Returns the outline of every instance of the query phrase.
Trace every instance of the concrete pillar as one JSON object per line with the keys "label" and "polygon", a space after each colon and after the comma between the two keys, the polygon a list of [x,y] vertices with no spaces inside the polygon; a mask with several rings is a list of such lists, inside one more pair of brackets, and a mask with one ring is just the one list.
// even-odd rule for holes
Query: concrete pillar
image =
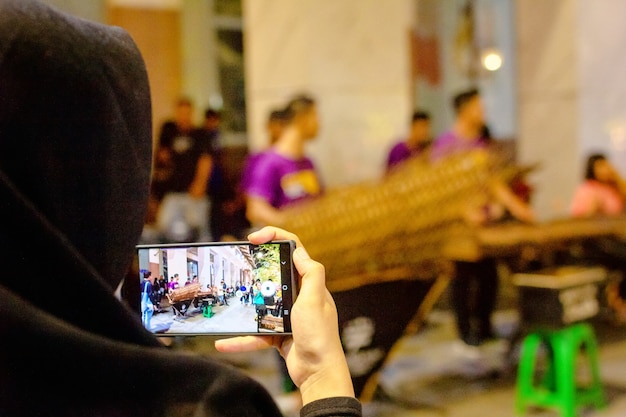
{"label": "concrete pillar", "polygon": [[410,69],[409,31],[415,19],[413,0],[353,0],[331,1],[305,0],[274,0],[268,1],[244,0],[244,16],[246,83],[249,143],[253,150],[263,149],[267,144],[265,122],[270,110],[277,106],[282,106],[291,95],[302,92],[310,93],[317,99],[321,120],[320,134],[309,150],[321,171],[325,183],[330,186],[349,183],[379,177],[382,173],[389,144],[407,131],[412,105],[412,91]]}
{"label": "concrete pillar", "polygon": [[519,123],[518,146],[520,160],[525,163],[540,163],[541,167],[532,177],[537,189],[534,206],[542,219],[566,217],[575,188],[582,181],[586,157],[592,152],[604,152],[622,173],[626,176],[626,85],[623,80],[626,72],[626,57],[620,52],[626,40],[626,29],[619,19],[626,14],[626,3],[620,0],[608,0],[600,2],[589,0],[547,0],[536,2],[516,0],[516,13],[518,68]]}
{"label": "concrete pillar", "polygon": [[196,107],[198,121],[202,120],[203,110],[211,105],[211,99],[215,103],[215,98],[220,96],[219,75],[217,63],[217,51],[214,9],[214,0],[181,1],[181,30],[182,94],[186,95],[193,99]]}
{"label": "concrete pillar", "polygon": [[517,146],[520,163],[541,163],[540,168],[530,178],[536,188],[533,205],[541,219],[549,219],[566,215],[574,188],[580,181],[579,170],[580,156],[579,143],[580,93],[578,59],[579,46],[577,32],[578,12],[576,0],[550,0],[536,1],[516,0],[516,15],[518,78],[518,133]]}
{"label": "concrete pillar", "polygon": [[[578,58],[579,72],[579,102],[578,109],[579,115],[580,161],[584,160],[589,152],[604,151],[623,176],[626,176],[626,85],[624,74],[626,74],[626,57],[623,53],[623,46],[626,42],[626,27],[623,23],[623,16],[626,16],[626,2],[619,0],[605,0],[601,2],[590,0],[577,0],[578,22],[578,34],[576,38],[579,48]],[[581,176],[583,170],[581,165],[577,173]]]}

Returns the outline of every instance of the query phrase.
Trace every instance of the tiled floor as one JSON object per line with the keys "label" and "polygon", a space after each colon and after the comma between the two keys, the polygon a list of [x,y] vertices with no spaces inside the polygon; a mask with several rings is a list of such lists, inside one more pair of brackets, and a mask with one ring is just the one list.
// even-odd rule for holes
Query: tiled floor
{"label": "tiled floor", "polygon": [[[368,417],[396,416],[401,417],[455,417],[514,416],[516,346],[509,350],[508,338],[512,335],[517,325],[517,315],[515,310],[499,310],[494,319],[498,335],[505,337],[483,345],[478,352],[464,350],[456,338],[452,316],[448,310],[435,310],[430,315],[427,323],[417,334],[404,337],[398,341],[380,375],[378,387],[372,400],[364,404],[364,415]],[[626,415],[626,328],[600,318],[593,321],[600,344],[601,373],[609,403],[605,410],[582,410],[580,415],[586,417],[614,417]],[[180,348],[191,349],[220,357],[234,364],[257,379],[278,397],[280,393],[280,382],[277,371],[275,352],[270,350],[248,354],[217,354],[212,348],[212,340],[204,338],[179,340]],[[546,410],[533,410],[526,415],[533,417],[559,416],[557,412]]]}

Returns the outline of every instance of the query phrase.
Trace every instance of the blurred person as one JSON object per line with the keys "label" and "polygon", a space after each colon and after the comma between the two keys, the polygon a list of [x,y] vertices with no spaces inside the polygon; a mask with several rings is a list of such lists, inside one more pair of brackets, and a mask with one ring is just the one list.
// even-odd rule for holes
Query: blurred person
{"label": "blurred person", "polygon": [[[484,119],[484,112],[479,90],[472,88],[456,95],[452,102],[455,113],[455,120],[453,125],[450,129],[439,136],[432,145],[431,156],[431,161],[437,161],[447,156],[475,150],[483,150],[490,153],[493,149],[491,145],[493,141],[488,127]],[[526,222],[535,222],[535,215],[531,206],[527,187],[520,187],[519,195],[512,189],[511,185],[498,178],[493,178],[487,185],[488,192],[484,197],[485,205],[469,207],[465,214],[468,221],[479,224],[497,221],[507,218],[511,218]],[[521,181],[517,177],[515,181]]]}
{"label": "blurred person", "polygon": [[[139,313],[118,299],[116,289],[139,296],[138,275],[131,266],[147,210],[151,167],[151,111],[148,77],[139,50],[125,30],[76,18],[35,0],[5,0],[0,3],[0,85],[0,192],[3,209],[0,235],[5,243],[0,258],[6,273],[0,279],[0,339],[0,415],[17,417],[45,415],[81,417],[128,416],[256,416],[283,417],[269,393],[257,382],[231,366],[207,357],[168,349],[142,325]],[[255,245],[278,239],[293,239],[298,243],[293,257],[301,289],[292,311],[292,337],[263,336],[228,339],[215,342],[219,351],[239,351],[275,347],[283,354],[303,399],[302,416],[361,416],[339,337],[337,311],[325,284],[324,267],[310,258],[296,235],[268,227],[248,237]],[[49,296],[49,278],[68,303]]]}
{"label": "blurred person", "polygon": [[[583,218],[625,215],[626,183],[623,178],[603,153],[595,153],[588,156],[585,168],[584,180],[577,188],[572,199],[570,210],[571,215],[576,218]],[[585,261],[604,265],[610,270],[619,272],[621,278],[608,284],[606,290],[608,303],[615,313],[619,322],[626,322],[626,240],[616,237],[601,237],[587,240],[583,244],[584,252],[583,256]]]}
{"label": "blurred person", "polygon": [[237,163],[232,160],[232,152],[228,152],[221,146],[221,114],[218,110],[207,108],[204,114],[203,130],[212,146],[213,156],[213,167],[209,178],[208,192],[210,199],[210,214],[209,219],[212,238],[217,241],[230,240],[241,240],[250,227],[245,216],[245,201],[239,191],[239,178],[227,169]]}
{"label": "blurred person", "polygon": [[[494,337],[491,320],[496,305],[499,281],[496,259],[489,257],[473,262],[455,261],[455,277],[451,283],[451,303],[455,314],[458,334],[465,346],[477,346]],[[431,160],[437,161],[450,155],[481,149],[489,151],[490,138],[485,138],[485,120],[481,97],[477,89],[470,89],[455,95],[452,102],[456,117],[453,126],[437,138],[432,146]],[[515,219],[527,222],[534,221],[534,216],[531,207],[512,192],[508,185],[495,178],[488,186],[488,193],[478,206],[471,205],[466,208],[466,220],[478,225],[498,221],[507,210]]]}
{"label": "blurred person", "polygon": [[626,194],[626,183],[604,154],[598,153],[589,156],[586,162],[584,181],[580,184],[576,190],[571,203],[571,215],[575,217],[610,216],[624,214],[624,202]]}
{"label": "blurred person", "polygon": [[227,298],[227,286],[223,279],[218,287],[218,297],[220,301],[223,305],[228,305]]}
{"label": "blurred person", "polygon": [[[193,104],[191,100],[183,97],[177,100],[174,119],[164,122],[159,133],[155,165],[160,168],[156,170],[153,182],[154,195],[159,201],[156,222],[157,229],[165,241],[172,241],[211,240],[209,221],[209,209],[208,186],[214,163],[213,149],[211,139],[202,129],[196,128],[193,122]],[[157,171],[162,173],[156,177]]]}
{"label": "blurred person", "polygon": [[254,304],[257,315],[255,317],[255,321],[260,321],[266,312],[265,302],[264,297],[262,291],[262,285],[260,281],[261,280],[257,280],[254,285],[252,289],[253,293],[253,299],[252,303]]}
{"label": "blurred person", "polygon": [[[246,205],[246,199],[245,190],[246,186],[249,182],[249,177],[252,173],[252,169],[255,165],[258,159],[265,156],[264,152],[277,142],[284,130],[288,122],[289,116],[288,112],[284,109],[275,109],[270,112],[265,126],[268,137],[268,142],[269,146],[263,151],[250,154],[245,159],[238,187],[240,196],[245,208]],[[249,227],[251,226],[248,217],[244,212]]]}
{"label": "blurred person", "polygon": [[455,153],[477,149],[483,149],[487,147],[489,140],[483,136],[486,127],[483,106],[479,91],[473,88],[456,94],[451,102],[455,113],[455,120],[451,128],[436,138],[433,144],[432,157],[435,160],[446,156]]}
{"label": "blurred person", "polygon": [[386,168],[389,171],[400,163],[409,158],[423,154],[428,151],[432,143],[430,115],[423,111],[415,111],[412,116],[410,130],[408,136],[404,139],[394,144],[388,154]]}
{"label": "blurred person", "polygon": [[225,291],[223,287],[221,286],[220,285],[217,289],[217,294],[220,305],[228,305],[227,301],[225,297]]}
{"label": "blurred person", "polygon": [[160,142],[172,142],[174,137],[183,136],[191,136],[194,129],[193,118],[193,103],[188,97],[179,97],[175,103],[174,114],[172,118],[163,122],[160,129],[157,146],[155,152],[153,175],[151,183],[151,196],[156,200],[157,204],[160,203],[168,189],[169,183],[173,169],[170,152],[167,147],[161,147]]}
{"label": "blurred person", "polygon": [[172,291],[177,289],[180,287],[179,278],[179,274],[177,273],[176,272],[168,284],[168,287],[170,291]]}
{"label": "blurred person", "polygon": [[289,116],[288,112],[283,109],[278,109],[271,111],[268,117],[266,128],[268,135],[269,145],[271,146],[275,144],[278,140],[282,134],[289,120]]}
{"label": "blurred person", "polygon": [[154,293],[153,282],[154,278],[149,271],[143,273],[143,280],[141,283],[141,303],[142,321],[146,329],[151,329],[151,320],[155,310],[154,300],[153,302]]}
{"label": "blurred person", "polygon": [[160,313],[164,311],[161,307],[161,303],[165,294],[167,289],[167,285],[163,275],[160,275],[156,280],[155,278],[154,286],[156,290],[155,297],[156,302],[155,304],[157,308],[154,313]]}
{"label": "blurred person", "polygon": [[253,300],[254,296],[254,289],[255,283],[254,281],[248,284],[248,298],[250,302],[250,306],[254,304]]}
{"label": "blurred person", "polygon": [[221,148],[220,140],[221,114],[218,110],[208,107],[210,108],[205,109],[203,123],[202,127],[204,131],[208,133],[209,137],[210,137],[211,147],[216,150]]}
{"label": "blurred person", "polygon": [[242,176],[245,180],[241,186],[246,198],[246,216],[254,228],[263,225],[279,225],[283,222],[281,209],[290,204],[320,195],[323,190],[322,183],[312,161],[306,154],[305,150],[306,144],[317,136],[319,125],[317,110],[315,102],[312,98],[305,95],[300,95],[292,99],[285,108],[288,121],[279,139],[267,150],[253,156]]}
{"label": "blurred person", "polygon": [[250,284],[247,284],[243,283],[238,289],[240,296],[239,294],[239,299],[241,304],[245,304],[247,306],[249,301],[248,288]]}

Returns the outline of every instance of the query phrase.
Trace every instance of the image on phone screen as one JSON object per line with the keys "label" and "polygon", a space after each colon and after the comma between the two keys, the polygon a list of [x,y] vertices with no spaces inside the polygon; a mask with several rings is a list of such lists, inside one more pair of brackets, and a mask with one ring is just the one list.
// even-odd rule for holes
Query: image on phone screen
{"label": "image on phone screen", "polygon": [[290,315],[296,292],[292,254],[295,244],[291,241],[276,241],[256,246],[247,242],[225,242],[182,244],[137,245],[141,298],[139,307],[144,327],[155,334],[168,335],[222,335],[267,333],[276,334],[289,334],[291,330]]}

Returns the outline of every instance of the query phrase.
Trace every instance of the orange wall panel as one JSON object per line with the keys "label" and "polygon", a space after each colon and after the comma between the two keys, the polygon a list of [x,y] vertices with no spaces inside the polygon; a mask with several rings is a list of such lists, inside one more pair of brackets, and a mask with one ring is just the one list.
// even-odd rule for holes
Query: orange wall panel
{"label": "orange wall panel", "polygon": [[177,10],[145,9],[111,6],[107,11],[108,23],[124,28],[133,38],[141,52],[146,64],[151,89],[154,137],[156,137],[161,123],[172,115],[174,104],[181,91],[182,63],[180,20],[180,14]]}

